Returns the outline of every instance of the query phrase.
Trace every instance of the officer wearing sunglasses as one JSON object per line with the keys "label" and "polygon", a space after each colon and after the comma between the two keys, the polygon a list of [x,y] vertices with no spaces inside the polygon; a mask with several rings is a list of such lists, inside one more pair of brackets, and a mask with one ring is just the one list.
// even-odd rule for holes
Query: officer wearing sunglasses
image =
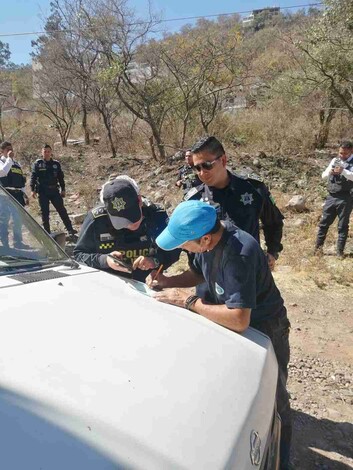
{"label": "officer wearing sunglasses", "polygon": [[227,168],[227,159],[224,148],[213,135],[200,140],[190,149],[193,156],[194,170],[203,184],[190,190],[183,200],[199,199],[216,206],[221,219],[230,221],[243,230],[251,234],[260,243],[260,221],[262,223],[270,268],[273,269],[280,252],[283,248],[281,243],[283,224],[283,216],[275,204],[268,189],[265,184],[258,180],[250,177],[244,177],[231,172]]}

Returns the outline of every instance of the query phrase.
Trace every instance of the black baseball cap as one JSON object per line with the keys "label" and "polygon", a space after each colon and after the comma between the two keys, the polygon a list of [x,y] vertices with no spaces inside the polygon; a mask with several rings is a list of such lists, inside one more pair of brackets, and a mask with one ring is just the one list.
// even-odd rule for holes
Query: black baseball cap
{"label": "black baseball cap", "polygon": [[138,192],[138,187],[134,180],[127,177],[120,176],[104,185],[102,192],[102,198],[108,213],[111,222],[114,228],[118,230],[125,228],[129,225],[138,222],[141,218],[142,215],[140,205],[140,200]]}

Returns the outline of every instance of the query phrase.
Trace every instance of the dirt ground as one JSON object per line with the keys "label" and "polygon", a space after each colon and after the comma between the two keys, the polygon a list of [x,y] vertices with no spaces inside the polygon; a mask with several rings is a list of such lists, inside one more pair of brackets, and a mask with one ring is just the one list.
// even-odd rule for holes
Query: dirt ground
{"label": "dirt ground", "polygon": [[353,287],[339,287],[319,289],[315,283],[279,264],[275,273],[276,282],[285,300],[292,326],[291,333],[291,360],[289,372],[289,385],[294,423],[292,461],[294,468],[306,470],[314,469],[341,470],[353,468],[353,348],[352,344],[353,324],[352,305]]}

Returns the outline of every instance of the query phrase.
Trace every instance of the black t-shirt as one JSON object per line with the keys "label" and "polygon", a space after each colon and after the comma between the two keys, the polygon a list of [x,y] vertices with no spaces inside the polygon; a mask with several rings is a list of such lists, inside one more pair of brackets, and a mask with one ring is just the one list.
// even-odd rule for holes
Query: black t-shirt
{"label": "black t-shirt", "polygon": [[[250,325],[255,326],[258,322],[283,315],[283,300],[276,286],[269,268],[267,258],[256,241],[252,236],[228,222],[224,222],[225,230],[219,243],[212,251],[196,254],[192,268],[198,273],[203,275],[208,285],[208,289],[212,294],[212,301],[216,304],[225,304],[229,308],[252,308]],[[214,263],[219,266],[214,269]],[[216,251],[220,251],[219,258]]]}

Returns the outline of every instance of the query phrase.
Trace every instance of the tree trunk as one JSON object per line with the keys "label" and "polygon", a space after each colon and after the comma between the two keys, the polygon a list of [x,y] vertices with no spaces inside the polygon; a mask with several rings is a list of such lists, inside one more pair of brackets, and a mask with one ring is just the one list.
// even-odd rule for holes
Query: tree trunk
{"label": "tree trunk", "polygon": [[164,145],[162,141],[160,133],[155,124],[153,121],[148,121],[149,126],[150,125],[152,132],[154,140],[156,143],[158,148],[158,152],[161,160],[165,160],[166,158],[165,150]]}
{"label": "tree trunk", "polygon": [[206,122],[203,118],[202,112],[201,114],[200,112],[201,123],[204,130],[207,135],[209,131],[208,130],[208,123],[206,123]]}
{"label": "tree trunk", "polygon": [[117,152],[114,143],[111,130],[110,127],[107,130],[108,134],[108,138],[110,143],[112,154],[113,157],[115,158],[117,156]]}
{"label": "tree trunk", "polygon": [[320,128],[318,133],[315,137],[315,148],[319,149],[323,149],[325,146],[328,140],[331,122],[335,116],[336,110],[332,109],[326,110],[322,109],[321,111],[320,109]]}
{"label": "tree trunk", "polygon": [[2,110],[0,107],[0,129],[1,141],[4,141],[5,139],[5,137],[2,124]]}
{"label": "tree trunk", "polygon": [[156,156],[155,150],[153,138],[153,136],[150,136],[149,138],[149,142],[151,150],[152,155],[155,160],[158,161],[157,154]]}
{"label": "tree trunk", "polygon": [[180,148],[184,148],[184,146],[186,135],[186,131],[188,122],[188,118],[183,120],[183,127],[181,140],[180,144]]}
{"label": "tree trunk", "polygon": [[101,112],[106,130],[107,130],[108,138],[111,147],[112,155],[115,158],[117,154],[116,148],[114,144],[112,132],[112,130],[109,118],[106,116],[104,112]]}
{"label": "tree trunk", "polygon": [[88,117],[87,109],[85,105],[83,105],[82,108],[83,115],[82,118],[82,125],[84,132],[84,136],[85,144],[88,145],[90,144],[90,132],[89,130],[87,117]]}

